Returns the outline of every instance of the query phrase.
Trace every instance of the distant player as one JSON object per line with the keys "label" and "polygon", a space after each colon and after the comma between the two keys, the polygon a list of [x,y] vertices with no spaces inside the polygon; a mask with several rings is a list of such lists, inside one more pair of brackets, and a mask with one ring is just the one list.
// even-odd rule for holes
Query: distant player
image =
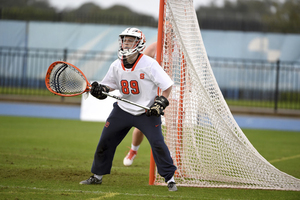
{"label": "distant player", "polygon": [[[119,36],[119,46],[118,59],[112,63],[105,77],[100,83],[96,82],[92,82],[91,94],[98,99],[104,99],[108,97],[101,92],[108,92],[116,89],[120,91],[121,97],[144,106],[151,107],[147,112],[139,107],[120,101],[116,101],[103,129],[95,154],[91,170],[93,174],[89,179],[80,182],[80,184],[101,184],[103,175],[110,174],[115,151],[117,147],[127,134],[132,127],[136,127],[143,132],[150,144],[158,172],[165,180],[168,184],[169,191],[178,191],[174,179],[174,175],[176,168],[173,163],[169,150],[164,141],[161,128],[161,116],[166,108],[169,104],[168,97],[172,89],[173,82],[168,75],[155,60],[145,55],[141,54],[145,47],[146,40],[144,35],[139,29],[133,28],[126,28]],[[162,96],[156,96],[158,87],[162,90]]]}
{"label": "distant player", "polygon": [[[132,135],[132,139],[131,148],[127,155],[126,156],[123,161],[123,164],[126,166],[131,166],[137,154],[137,152],[143,140],[144,136],[144,135],[139,129],[135,128],[133,131]],[[147,47],[143,53],[144,54],[149,56],[155,59],[156,55],[156,53],[157,43],[155,42],[153,43]]]}

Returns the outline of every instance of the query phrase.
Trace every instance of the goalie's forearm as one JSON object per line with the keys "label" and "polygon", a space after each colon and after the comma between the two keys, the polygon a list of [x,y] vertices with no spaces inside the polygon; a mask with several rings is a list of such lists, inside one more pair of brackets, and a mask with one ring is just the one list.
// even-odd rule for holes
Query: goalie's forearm
{"label": "goalie's forearm", "polygon": [[109,87],[107,88],[109,88],[109,92],[111,92],[115,90],[116,89],[113,89]]}
{"label": "goalie's forearm", "polygon": [[163,97],[168,98],[172,90],[172,86],[162,92],[162,96],[165,96]]}

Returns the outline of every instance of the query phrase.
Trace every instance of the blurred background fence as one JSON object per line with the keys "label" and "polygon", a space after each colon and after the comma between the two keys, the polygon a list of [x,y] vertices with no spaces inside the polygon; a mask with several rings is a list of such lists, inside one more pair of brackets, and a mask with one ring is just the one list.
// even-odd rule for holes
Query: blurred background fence
{"label": "blurred background fence", "polygon": [[[286,61],[268,62],[264,60],[238,59],[220,58],[210,58],[211,65],[220,88],[229,106],[257,107],[270,108],[275,112],[279,109],[285,109],[300,110],[300,62],[288,62]],[[44,78],[49,65],[56,60],[63,60],[72,63],[81,69],[85,74],[89,80],[101,80],[105,74],[109,66],[117,57],[116,52],[96,51],[83,51],[63,49],[22,48],[10,47],[0,47],[0,96],[11,95],[37,96],[46,98],[52,95],[45,87]]]}
{"label": "blurred background fence", "polygon": [[[65,60],[79,67],[85,74],[89,80],[101,80],[107,71],[111,62],[117,58],[116,52],[111,50],[117,49],[117,35],[128,26],[141,27],[147,38],[148,45],[156,40],[157,32],[157,21],[155,17],[136,12],[127,7],[120,5],[104,8],[91,2],[86,2],[77,8],[69,9],[58,9],[52,6],[48,0],[2,0],[0,7],[0,100],[6,100],[45,102],[52,102],[53,98],[58,103],[74,101],[76,104],[80,104],[80,98],[65,98],[54,96],[46,89],[44,79],[48,66],[56,60]],[[252,1],[237,0],[235,1],[224,1],[224,6],[216,6],[212,0],[209,5],[196,7],[196,12],[202,35],[214,74],[221,90],[231,110],[236,106],[238,112],[244,109],[255,109],[256,113],[267,109],[272,114],[281,112],[294,113],[300,117],[300,62],[299,58],[300,34],[299,26],[300,20],[300,2],[292,0]]]}

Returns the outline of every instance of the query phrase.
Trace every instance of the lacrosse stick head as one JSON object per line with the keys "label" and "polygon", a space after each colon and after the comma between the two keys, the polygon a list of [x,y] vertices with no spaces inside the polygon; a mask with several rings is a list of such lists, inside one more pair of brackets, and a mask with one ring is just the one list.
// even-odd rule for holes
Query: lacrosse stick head
{"label": "lacrosse stick head", "polygon": [[56,61],[50,65],[46,74],[45,81],[46,86],[49,91],[57,95],[69,97],[70,96],[76,96],[89,91],[91,86],[87,80],[84,74],[75,66],[67,62],[61,61]]}

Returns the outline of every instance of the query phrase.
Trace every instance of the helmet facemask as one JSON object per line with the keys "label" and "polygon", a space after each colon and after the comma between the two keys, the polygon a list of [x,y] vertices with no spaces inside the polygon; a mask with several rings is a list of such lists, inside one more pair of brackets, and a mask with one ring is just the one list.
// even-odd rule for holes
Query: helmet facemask
{"label": "helmet facemask", "polygon": [[128,58],[132,56],[138,52],[136,48],[138,44],[138,38],[129,36],[121,36],[119,40],[120,50],[122,53],[122,59]]}
{"label": "helmet facemask", "polygon": [[145,38],[144,34],[138,29],[136,28],[126,28],[119,36],[119,47],[118,56],[121,60],[126,58],[127,59],[137,54],[137,53],[141,53],[144,50],[146,41]]}

